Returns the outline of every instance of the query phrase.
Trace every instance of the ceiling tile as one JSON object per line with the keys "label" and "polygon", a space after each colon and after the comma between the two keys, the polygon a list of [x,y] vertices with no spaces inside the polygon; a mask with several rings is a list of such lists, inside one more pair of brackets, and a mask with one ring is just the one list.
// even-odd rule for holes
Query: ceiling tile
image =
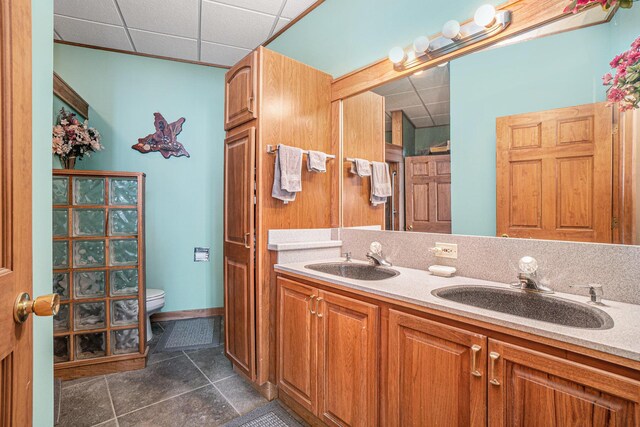
{"label": "ceiling tile", "polygon": [[55,31],[54,33],[54,39],[57,40],[61,40],[57,33]]}
{"label": "ceiling tile", "polygon": [[435,123],[438,126],[446,125],[450,124],[450,115],[448,114],[444,114],[446,115],[439,115],[433,116]]}
{"label": "ceiling tile", "polygon": [[97,23],[55,15],[54,18],[54,28],[65,41],[80,43],[90,45],[130,51],[133,49],[129,40],[123,27]]}
{"label": "ceiling tile", "polygon": [[449,114],[450,110],[450,104],[447,100],[443,102],[432,103],[426,104],[429,111],[432,115],[434,115]]}
{"label": "ceiling tile", "polygon": [[385,109],[389,111],[398,110],[402,109],[406,107],[415,106],[420,106],[421,104],[419,97],[417,96],[415,92],[408,92],[404,93],[391,95],[385,97]]}
{"label": "ceiling tile", "polygon": [[419,117],[423,116],[428,115],[427,110],[426,112],[425,108],[421,105],[417,106],[413,106],[403,107],[402,110],[406,116],[411,117]]}
{"label": "ceiling tile", "polygon": [[203,1],[202,8],[202,40],[234,46],[252,49],[268,38],[271,29],[276,18],[272,16],[236,8],[207,1]]}
{"label": "ceiling tile", "polygon": [[308,8],[315,3],[316,0],[286,0],[285,6],[281,14],[281,16],[288,18],[294,18],[303,12]]}
{"label": "ceiling tile", "polygon": [[420,74],[411,76],[410,78],[417,90],[425,89],[440,86],[449,85],[449,72],[448,68],[444,67],[435,67]]}
{"label": "ceiling tile", "polygon": [[434,126],[434,122],[432,120],[429,116],[425,116],[421,117],[416,117],[411,119],[411,120],[416,128],[421,128]]}
{"label": "ceiling tile", "polygon": [[277,23],[273,32],[273,34],[275,34],[279,31],[291,21],[290,19],[282,18],[283,17],[279,18]]}
{"label": "ceiling tile", "polygon": [[199,0],[117,0],[127,27],[189,38],[198,38],[198,24]]}
{"label": "ceiling tile", "polygon": [[132,29],[130,29],[130,34],[138,52],[175,58],[189,60],[198,60],[198,51],[197,40],[192,39],[161,34]]}
{"label": "ceiling tile", "polygon": [[450,97],[450,89],[448,85],[428,89],[420,90],[418,92],[425,104],[439,102],[449,101]]}
{"label": "ceiling tile", "polygon": [[407,78],[403,78],[384,85],[373,90],[373,92],[383,96],[400,93],[407,92],[412,92],[413,88]]}
{"label": "ceiling tile", "polygon": [[61,15],[89,20],[102,23],[117,25],[122,25],[122,21],[113,0],[54,0],[54,13]]}
{"label": "ceiling tile", "polygon": [[237,48],[203,41],[201,45],[201,61],[213,64],[232,66],[236,63],[251,51],[248,49]]}
{"label": "ceiling tile", "polygon": [[278,15],[281,7],[284,0],[215,0],[216,2],[251,10],[270,14],[274,15]]}

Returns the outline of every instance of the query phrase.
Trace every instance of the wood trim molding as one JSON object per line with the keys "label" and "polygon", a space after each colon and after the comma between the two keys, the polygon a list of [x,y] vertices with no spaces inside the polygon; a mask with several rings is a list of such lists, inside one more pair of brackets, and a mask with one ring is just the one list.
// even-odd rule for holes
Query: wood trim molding
{"label": "wood trim molding", "polygon": [[272,42],[290,28],[324,2],[324,0],[318,0],[299,15],[292,20],[286,25],[268,39],[261,45],[265,47]]}
{"label": "wood trim molding", "polygon": [[149,54],[137,52],[133,52],[119,49],[109,48],[79,43],[60,40],[54,40],[55,43],[72,46],[117,53],[151,58],[171,61],[191,64],[224,69],[229,69],[232,67],[223,65],[198,61],[188,60],[169,57],[158,55]]}
{"label": "wood trim molding", "polygon": [[208,317],[221,315],[224,316],[224,307],[215,307],[213,308],[186,310],[154,313],[151,317],[152,322],[179,320]]}
{"label": "wood trim molding", "polygon": [[[567,2],[564,0],[510,0],[496,8],[500,10],[509,9],[512,13],[512,24],[502,32],[494,36],[421,64],[411,69],[399,71],[395,70],[392,63],[386,58],[381,59],[373,63],[334,79],[332,86],[332,92],[331,97],[332,101],[343,99],[380,86],[391,81],[413,74],[418,71],[429,69],[452,60],[485,48],[504,40],[559,20],[571,14],[562,12]],[[430,36],[431,39],[438,37],[440,33]],[[463,23],[470,22],[470,19]]]}
{"label": "wood trim molding", "polygon": [[53,76],[53,93],[75,110],[84,118],[88,120],[89,112],[89,104],[69,85],[57,74],[54,71]]}

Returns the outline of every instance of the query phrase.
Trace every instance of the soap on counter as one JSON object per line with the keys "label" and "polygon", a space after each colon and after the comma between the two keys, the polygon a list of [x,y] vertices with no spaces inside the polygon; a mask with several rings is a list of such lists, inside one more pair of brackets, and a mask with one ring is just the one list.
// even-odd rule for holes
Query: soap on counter
{"label": "soap on counter", "polygon": [[433,265],[428,268],[428,270],[434,275],[444,277],[451,277],[455,275],[456,271],[457,271],[455,267],[444,266],[438,265]]}

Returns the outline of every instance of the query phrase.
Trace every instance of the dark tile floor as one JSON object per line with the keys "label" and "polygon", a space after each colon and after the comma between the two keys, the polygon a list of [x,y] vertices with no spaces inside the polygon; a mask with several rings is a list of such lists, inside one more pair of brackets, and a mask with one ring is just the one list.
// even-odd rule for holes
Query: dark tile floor
{"label": "dark tile floor", "polygon": [[223,346],[207,349],[180,352],[152,353],[167,324],[155,323],[153,327],[154,338],[150,343],[148,366],[141,370],[55,383],[57,404],[56,425],[80,427],[85,426],[218,426],[269,403],[242,378],[233,372],[231,364],[223,352]]}

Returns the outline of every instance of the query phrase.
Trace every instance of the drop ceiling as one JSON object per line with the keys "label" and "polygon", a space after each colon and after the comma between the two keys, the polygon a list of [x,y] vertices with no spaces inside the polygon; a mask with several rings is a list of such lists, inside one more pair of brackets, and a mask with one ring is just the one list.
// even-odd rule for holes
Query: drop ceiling
{"label": "drop ceiling", "polygon": [[314,4],[315,0],[95,0],[54,0],[54,39],[63,41],[99,47],[227,66],[231,66],[253,49],[257,47]]}
{"label": "drop ceiling", "polygon": [[449,69],[448,65],[443,67],[435,67],[418,74],[389,83],[373,90],[376,93],[385,97],[386,128],[390,130],[391,112],[401,110],[412,122],[416,128],[440,126],[450,124],[450,90]]}

